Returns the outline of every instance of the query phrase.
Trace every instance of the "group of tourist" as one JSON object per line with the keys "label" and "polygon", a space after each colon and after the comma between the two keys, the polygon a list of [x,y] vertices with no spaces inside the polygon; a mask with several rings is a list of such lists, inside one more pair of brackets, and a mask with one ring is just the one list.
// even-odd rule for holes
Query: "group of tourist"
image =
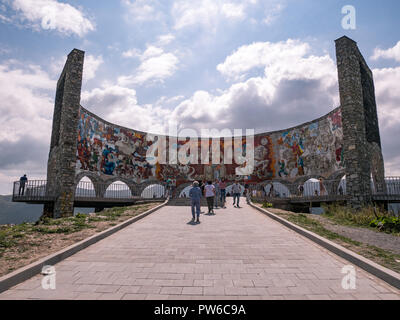
{"label": "group of tourist", "polygon": [[[215,179],[214,184],[211,180],[204,184],[203,182],[194,181],[192,187],[189,192],[189,198],[191,199],[191,203],[192,221],[199,223],[199,217],[201,212],[200,207],[200,201],[203,196],[207,199],[208,215],[215,215],[214,208],[226,208],[226,198],[227,194],[226,192],[227,184],[225,179]],[[239,204],[241,192],[241,185],[237,180],[232,187],[233,203],[234,207],[240,208]]]}

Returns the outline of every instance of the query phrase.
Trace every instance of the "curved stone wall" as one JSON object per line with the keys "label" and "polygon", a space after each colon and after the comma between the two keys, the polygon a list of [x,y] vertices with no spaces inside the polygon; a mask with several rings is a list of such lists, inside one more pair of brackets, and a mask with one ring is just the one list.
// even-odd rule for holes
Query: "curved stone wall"
{"label": "curved stone wall", "polygon": [[[220,139],[221,164],[179,164],[175,165],[157,163],[153,165],[146,161],[146,152],[159,136],[123,127],[110,123],[81,107],[79,117],[77,140],[76,175],[82,177],[85,172],[95,175],[105,182],[119,180],[139,184],[154,180],[164,181],[169,178],[176,179],[177,185],[195,180],[209,180],[217,178],[225,178],[233,181],[237,176],[235,170],[240,164],[224,164],[223,158],[224,150],[224,141]],[[293,181],[310,177],[323,177],[327,179],[344,170],[343,159],[343,137],[341,109],[337,108],[328,114],[316,120],[291,128],[277,131],[258,134],[254,136],[254,169],[252,174],[242,177],[246,182],[257,183],[267,180],[284,180]],[[243,138],[242,145],[245,150],[246,139]],[[183,146],[184,142],[178,142],[178,149]]]}

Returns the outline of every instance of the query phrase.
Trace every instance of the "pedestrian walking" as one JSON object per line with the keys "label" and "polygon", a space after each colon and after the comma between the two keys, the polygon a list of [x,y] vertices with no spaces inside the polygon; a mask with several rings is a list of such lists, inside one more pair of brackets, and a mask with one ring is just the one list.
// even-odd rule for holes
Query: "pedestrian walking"
{"label": "pedestrian walking", "polygon": [[233,199],[233,205],[238,208],[239,208],[239,203],[241,192],[240,184],[236,181],[232,187]]}
{"label": "pedestrian walking", "polygon": [[244,187],[244,189],[245,187],[244,194],[246,198],[247,202],[249,202],[250,198],[250,193],[249,184],[246,183]]}
{"label": "pedestrian walking", "polygon": [[19,195],[22,195],[23,197],[24,194],[26,182],[28,181],[26,174],[25,174],[20,178],[19,183]]}
{"label": "pedestrian walking", "polygon": [[207,200],[208,210],[208,214],[214,214],[213,206],[215,194],[215,188],[211,181],[208,181],[204,188],[205,196]]}
{"label": "pedestrian walking", "polygon": [[[215,208],[219,208],[218,207],[220,200],[220,190],[219,183],[220,183],[218,179],[216,179],[214,183],[215,191],[215,195],[214,202]],[[222,208],[222,203],[221,206]]]}
{"label": "pedestrian walking", "polygon": [[199,182],[195,181],[194,180],[192,187],[189,192],[189,196],[191,200],[191,202],[192,222],[195,222],[196,217],[197,215],[197,218],[196,223],[200,223],[199,219],[200,213],[200,203],[202,195],[201,190],[199,186]]}
{"label": "pedestrian walking", "polygon": [[220,182],[219,183],[220,195],[221,207],[226,208],[226,204],[225,206],[226,200],[226,183],[225,178],[222,178]]}

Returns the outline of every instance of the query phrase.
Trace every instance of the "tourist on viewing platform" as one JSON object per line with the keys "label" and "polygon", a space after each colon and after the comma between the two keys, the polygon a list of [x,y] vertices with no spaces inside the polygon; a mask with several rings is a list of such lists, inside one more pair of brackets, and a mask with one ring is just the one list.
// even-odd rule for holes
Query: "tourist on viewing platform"
{"label": "tourist on viewing platform", "polygon": [[225,178],[222,178],[220,182],[219,181],[220,196],[221,206],[222,208],[226,208],[225,204],[226,202],[226,183]]}
{"label": "tourist on viewing platform", "polygon": [[200,209],[200,203],[202,195],[202,194],[201,190],[199,186],[199,182],[195,181],[193,183],[193,187],[191,188],[189,192],[189,196],[191,200],[192,221],[193,223],[195,220],[197,215],[197,219],[196,222],[199,223]]}
{"label": "tourist on viewing platform", "polygon": [[208,214],[214,214],[213,206],[214,206],[215,187],[214,186],[212,183],[212,181],[208,181],[206,187],[205,185],[204,190],[205,196],[207,200],[208,210]]}
{"label": "tourist on viewing platform", "polygon": [[241,192],[241,185],[240,185],[237,180],[232,187],[233,199],[233,203],[234,207],[241,208],[239,207],[239,203]]}
{"label": "tourist on viewing platform", "polygon": [[[216,179],[214,183],[215,191],[215,197],[214,202],[215,208],[218,208],[218,206],[220,198],[220,190],[219,183],[220,183],[218,179]],[[221,206],[222,208],[222,203]]]}
{"label": "tourist on viewing platform", "polygon": [[28,180],[26,174],[23,174],[25,175],[21,177],[19,181],[19,195],[24,195],[25,187],[25,185]]}

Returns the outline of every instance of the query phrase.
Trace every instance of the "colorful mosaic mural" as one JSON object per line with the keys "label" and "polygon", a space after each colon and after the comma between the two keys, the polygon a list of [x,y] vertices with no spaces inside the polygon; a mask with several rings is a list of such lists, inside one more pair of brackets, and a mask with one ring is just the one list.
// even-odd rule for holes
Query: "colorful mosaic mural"
{"label": "colorful mosaic mural", "polygon": [[[170,165],[157,163],[151,164],[146,161],[146,153],[157,140],[153,135],[109,124],[81,108],[78,129],[77,154],[76,166],[77,172],[88,171],[104,177],[121,177],[139,183],[149,180],[164,180],[172,178],[177,180],[177,184],[195,180],[211,180],[217,178],[235,179],[237,164],[224,164],[224,141],[220,141],[220,164],[198,164],[194,163]],[[302,176],[318,175],[327,177],[336,171],[343,169],[343,154],[342,150],[343,138],[341,110],[337,110],[317,121],[288,130],[263,134],[259,134],[254,137],[254,169],[251,175],[243,178],[250,182],[258,182],[266,180],[279,179],[293,180]],[[178,141],[178,151],[185,145],[186,141]],[[199,157],[201,154],[201,139],[197,146]],[[242,139],[242,150],[246,149],[246,140]]]}

